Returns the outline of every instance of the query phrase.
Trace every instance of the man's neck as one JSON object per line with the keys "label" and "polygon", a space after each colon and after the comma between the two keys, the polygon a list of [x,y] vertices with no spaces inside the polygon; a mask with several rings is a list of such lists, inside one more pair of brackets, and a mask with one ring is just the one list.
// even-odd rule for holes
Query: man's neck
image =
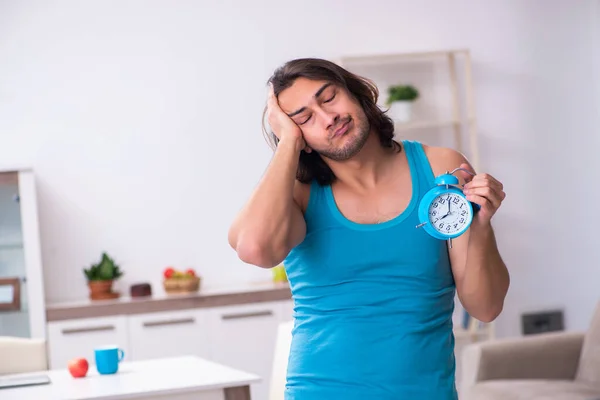
{"label": "man's neck", "polygon": [[351,159],[346,161],[340,162],[329,160],[325,160],[337,178],[337,184],[346,186],[354,191],[360,192],[369,191],[388,178],[393,171],[393,161],[396,154],[395,149],[382,147],[378,135],[372,131],[360,152]]}

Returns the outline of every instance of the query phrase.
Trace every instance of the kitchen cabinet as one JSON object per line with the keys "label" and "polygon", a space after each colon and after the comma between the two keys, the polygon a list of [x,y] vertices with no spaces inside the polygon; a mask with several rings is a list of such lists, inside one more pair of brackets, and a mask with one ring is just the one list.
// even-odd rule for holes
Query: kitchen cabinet
{"label": "kitchen cabinet", "polygon": [[267,400],[278,325],[282,319],[283,302],[267,302],[262,303],[239,305],[214,308],[210,310],[210,338],[213,360],[226,365],[259,375],[263,381],[251,386],[252,399]]}
{"label": "kitchen cabinet", "polygon": [[127,316],[110,317],[92,318],[52,322],[48,323],[47,332],[49,344],[48,351],[50,368],[66,368],[69,360],[76,357],[85,357],[90,363],[94,365],[94,348],[109,345],[118,345],[124,352],[125,359],[131,360],[127,328]]}
{"label": "kitchen cabinet", "polygon": [[46,326],[43,275],[37,206],[37,196],[34,172],[29,169],[0,169],[0,336],[11,336],[44,339],[46,334]]}
{"label": "kitchen cabinet", "polygon": [[263,381],[251,386],[252,400],[267,400],[276,341],[278,324],[292,319],[293,307],[292,299],[287,300],[261,301],[223,306],[215,306],[181,309],[173,311],[147,312],[104,317],[50,321],[47,325],[50,368],[65,368],[71,358],[84,357],[94,364],[94,347],[111,344],[120,346],[124,351],[126,360],[133,361],[187,355],[194,355],[259,375]]}
{"label": "kitchen cabinet", "polygon": [[209,358],[209,351],[208,332],[209,328],[208,319],[209,311],[200,309],[171,312],[163,312],[128,316],[128,327],[131,356],[133,360],[141,360],[164,357],[169,357],[189,355],[194,355],[204,358]]}

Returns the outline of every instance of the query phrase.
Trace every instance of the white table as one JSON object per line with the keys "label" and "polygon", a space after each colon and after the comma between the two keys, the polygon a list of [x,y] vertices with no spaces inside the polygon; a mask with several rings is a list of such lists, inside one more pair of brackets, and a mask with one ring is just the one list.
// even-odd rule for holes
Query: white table
{"label": "white table", "polygon": [[[66,369],[46,371],[28,375],[47,374],[51,381],[50,384],[13,388],[0,389],[0,399],[5,400],[81,400],[85,399],[104,400],[136,399],[169,400],[250,400],[249,385],[260,380],[258,376],[221,365],[194,356],[159,359],[131,362],[122,362],[119,367],[119,372],[113,375],[98,375],[94,365],[90,365],[87,377],[74,379]],[[26,374],[14,375],[25,376]]]}

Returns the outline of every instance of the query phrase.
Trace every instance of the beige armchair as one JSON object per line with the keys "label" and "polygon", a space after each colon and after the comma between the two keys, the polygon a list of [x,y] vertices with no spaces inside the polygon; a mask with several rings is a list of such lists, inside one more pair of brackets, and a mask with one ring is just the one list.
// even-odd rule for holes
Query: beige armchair
{"label": "beige armchair", "polygon": [[572,332],[552,332],[510,339],[503,339],[467,345],[462,354],[462,380],[460,386],[460,400],[600,400],[600,303],[596,309],[590,328],[586,333]]}
{"label": "beige armchair", "polygon": [[48,365],[46,347],[46,341],[43,339],[35,339],[15,337],[0,336],[0,375],[12,374],[48,370]]}

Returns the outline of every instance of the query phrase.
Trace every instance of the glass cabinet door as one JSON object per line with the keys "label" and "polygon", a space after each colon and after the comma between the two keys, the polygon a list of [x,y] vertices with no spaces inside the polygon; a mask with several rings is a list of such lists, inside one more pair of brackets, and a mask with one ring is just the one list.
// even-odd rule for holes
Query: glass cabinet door
{"label": "glass cabinet door", "polygon": [[18,172],[13,172],[0,173],[0,336],[7,336],[30,337],[30,322],[28,306],[27,279],[23,241],[23,234],[19,193]]}

